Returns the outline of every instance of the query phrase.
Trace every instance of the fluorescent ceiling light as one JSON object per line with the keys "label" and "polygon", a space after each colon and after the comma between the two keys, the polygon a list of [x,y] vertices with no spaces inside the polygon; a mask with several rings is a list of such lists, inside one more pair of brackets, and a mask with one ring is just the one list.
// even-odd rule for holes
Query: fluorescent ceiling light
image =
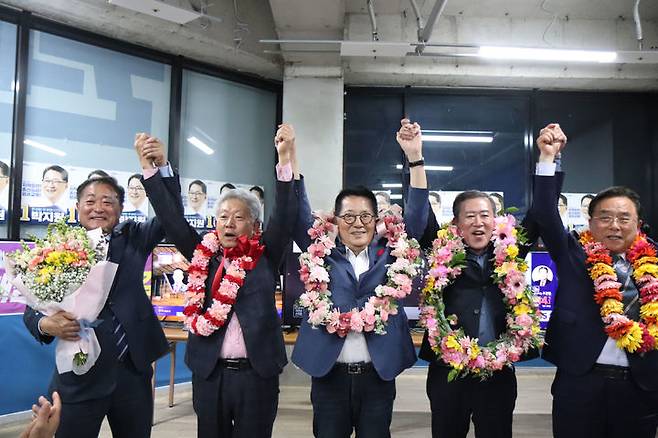
{"label": "fluorescent ceiling light", "polygon": [[403,199],[403,198],[402,194],[391,194],[390,197],[390,199],[395,200]]}
{"label": "fluorescent ceiling light", "polygon": [[429,142],[452,142],[475,143],[491,143],[493,140],[493,136],[480,136],[458,135],[422,135],[422,141]]}
{"label": "fluorescent ceiling light", "polygon": [[61,150],[29,139],[25,139],[24,144],[28,145],[52,154],[62,157],[66,156],[65,152]]}
{"label": "fluorescent ceiling light", "polygon": [[402,183],[383,183],[382,186],[384,188],[402,188]]}
{"label": "fluorescent ceiling light", "polygon": [[611,63],[615,61],[618,53],[607,51],[575,50],[543,49],[539,48],[506,47],[481,46],[478,52],[478,56],[485,58],[496,59],[507,59],[526,60],[549,61],[588,62]]}
{"label": "fluorescent ceiling light", "polygon": [[[424,168],[428,171],[451,171],[455,168],[452,166],[445,166],[429,165],[425,165]],[[402,164],[396,164],[396,169],[400,170],[403,168]]]}
{"label": "fluorescent ceiling light", "polygon": [[205,143],[194,136],[187,138],[187,141],[208,155],[212,155],[215,151],[211,148]]}

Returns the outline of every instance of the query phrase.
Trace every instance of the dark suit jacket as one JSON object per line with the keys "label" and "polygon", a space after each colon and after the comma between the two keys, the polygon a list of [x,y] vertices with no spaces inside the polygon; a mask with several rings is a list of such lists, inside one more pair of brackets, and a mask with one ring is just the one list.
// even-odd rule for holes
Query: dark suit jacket
{"label": "dark suit jacket", "polygon": [[[254,269],[248,272],[225,325],[208,337],[190,334],[185,357],[186,363],[194,373],[205,379],[210,375],[217,365],[219,354],[230,319],[235,311],[238,317],[243,334],[249,360],[254,370],[262,377],[271,377],[279,374],[287,362],[280,321],[276,310],[274,294],[279,266],[286,248],[290,241],[291,228],[296,214],[296,203],[294,196],[293,183],[277,182],[274,211],[262,236],[262,241],[265,246],[265,250]],[[159,173],[143,181],[146,192],[167,234],[184,256],[191,260],[194,249],[201,240],[201,236],[187,222],[184,217],[178,178],[162,178]],[[208,279],[206,283],[206,308],[211,302],[211,284],[221,261],[220,257],[214,256],[210,263]]]}
{"label": "dark suit jacket", "polygon": [[[152,250],[163,237],[164,233],[157,218],[143,223],[128,221],[119,224],[114,228],[109,245],[108,260],[119,264],[113,285],[104,308],[98,317],[104,321],[95,329],[102,351],[95,365],[85,374],[78,376],[71,372],[59,374],[55,370],[49,393],[56,389],[68,404],[106,396],[112,392],[116,385],[117,361],[118,354],[113,333],[112,313],[120,320],[126,332],[130,358],[139,372],[145,373],[150,372],[151,363],[163,355],[168,351],[168,345],[159,322],[154,314],[152,307],[143,287],[143,276],[145,263]],[[27,306],[24,316],[24,323],[36,339],[43,343],[50,343],[55,338],[40,335],[37,322],[44,316]]]}
{"label": "dark suit jacket", "polygon": [[[374,289],[379,285],[384,283],[388,265],[395,260],[390,254],[390,249],[386,247],[386,239],[375,239],[368,248],[370,265],[369,270],[361,274],[358,281],[351,265],[345,256],[341,245],[333,250],[324,260],[329,265],[330,285],[333,303],[342,313],[355,308],[361,308],[374,293]],[[384,380],[391,380],[415,363],[416,357],[405,312],[400,305],[397,315],[389,317],[385,335],[380,335],[370,332],[364,334],[373,365],[379,376]],[[327,332],[324,328],[314,329],[304,317],[292,356],[292,361],[312,377],[322,377],[332,369],[342,349],[345,339]],[[405,221],[407,233],[411,237],[418,237],[422,231],[424,222],[419,219],[425,216],[429,204],[427,200],[427,190],[411,189],[410,200],[405,211]],[[304,251],[311,242],[307,232],[313,221],[303,179],[297,182],[300,205],[294,236],[296,242]]]}
{"label": "dark suit jacket", "polygon": [[[492,260],[493,256],[493,247],[491,244],[487,250],[487,258],[483,270],[467,251],[467,265],[460,276],[442,292],[445,306],[445,315],[455,314],[458,319],[457,327],[461,327],[468,336],[478,337],[481,308],[483,299],[486,295],[490,304],[494,326],[495,336],[500,336],[506,329],[506,309],[501,291],[491,278],[494,268]],[[422,241],[422,246],[425,250],[430,248],[440,226],[436,220],[433,211],[429,209]],[[528,252],[539,236],[537,225],[529,211],[522,223],[529,241],[525,248],[523,256]],[[425,331],[419,355],[421,359],[431,362],[435,362],[439,359],[430,346],[427,331]],[[528,360],[538,357],[539,353],[535,348],[522,355],[521,360]],[[445,365],[440,360],[439,365]]]}
{"label": "dark suit jacket", "polygon": [[[575,237],[564,229],[555,203],[557,188],[556,177],[542,176],[535,176],[534,197],[531,211],[539,226],[541,236],[545,243],[552,258],[556,262],[559,280],[559,284],[546,335],[546,344],[543,350],[543,357],[556,365],[560,369],[574,375],[582,375],[590,371],[595,363],[607,339],[600,313],[600,309],[593,299],[594,289],[593,283],[588,274],[585,262],[586,256],[582,247]],[[652,351],[643,355],[627,353],[632,375],[637,384],[644,390],[658,390],[658,351]]]}

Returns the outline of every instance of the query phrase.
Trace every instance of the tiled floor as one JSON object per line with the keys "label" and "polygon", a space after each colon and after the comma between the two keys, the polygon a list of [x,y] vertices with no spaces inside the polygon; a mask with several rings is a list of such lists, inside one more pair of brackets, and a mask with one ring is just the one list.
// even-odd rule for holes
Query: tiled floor
{"label": "tiled floor", "polygon": [[[550,409],[551,405],[550,386],[554,371],[550,369],[522,368],[517,370],[519,392],[514,419],[514,436],[520,438],[547,438],[551,436]],[[393,437],[406,437],[423,438],[430,437],[430,425],[429,404],[425,395],[425,384],[426,368],[414,368],[403,373],[397,380],[397,398],[394,408],[393,423],[391,429]],[[308,384],[304,378],[288,376],[282,379],[279,409],[273,436],[277,438],[306,438],[312,436],[311,427],[312,416]],[[167,408],[167,393],[166,388],[159,389],[156,395],[156,414],[152,437],[157,438],[181,438],[194,437],[196,433],[196,424],[192,406],[192,393],[190,384],[176,386],[175,407]],[[0,438],[16,438],[22,428],[22,424],[0,426]],[[112,435],[108,427],[104,424],[100,437],[108,438]],[[468,437],[474,437],[472,429]]]}

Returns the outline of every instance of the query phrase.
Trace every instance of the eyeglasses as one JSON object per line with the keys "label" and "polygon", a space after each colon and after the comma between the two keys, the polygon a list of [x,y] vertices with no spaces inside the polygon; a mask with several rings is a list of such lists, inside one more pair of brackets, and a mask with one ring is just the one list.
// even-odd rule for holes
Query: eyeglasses
{"label": "eyeglasses", "polygon": [[67,181],[61,180],[47,179],[43,179],[42,182],[46,184],[65,184],[66,182]]}
{"label": "eyeglasses", "polygon": [[370,213],[362,213],[358,215],[353,214],[347,213],[338,217],[345,221],[348,225],[354,224],[357,218],[358,217],[363,225],[367,225],[373,220],[375,216]]}
{"label": "eyeglasses", "polygon": [[616,221],[621,226],[627,226],[632,223],[635,219],[630,216],[620,216],[604,215],[602,216],[597,216],[592,218],[603,224],[607,226],[611,225]]}

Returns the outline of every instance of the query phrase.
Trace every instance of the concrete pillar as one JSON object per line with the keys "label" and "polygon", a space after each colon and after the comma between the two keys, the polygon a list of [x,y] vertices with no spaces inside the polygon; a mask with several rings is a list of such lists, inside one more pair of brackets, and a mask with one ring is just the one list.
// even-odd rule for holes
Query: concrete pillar
{"label": "concrete pillar", "polygon": [[343,121],[344,85],[341,67],[287,67],[284,73],[283,96],[283,121],[292,124],[296,131],[296,140],[301,171],[304,176],[311,205],[314,210],[332,211],[335,197],[342,188],[343,180]]}

